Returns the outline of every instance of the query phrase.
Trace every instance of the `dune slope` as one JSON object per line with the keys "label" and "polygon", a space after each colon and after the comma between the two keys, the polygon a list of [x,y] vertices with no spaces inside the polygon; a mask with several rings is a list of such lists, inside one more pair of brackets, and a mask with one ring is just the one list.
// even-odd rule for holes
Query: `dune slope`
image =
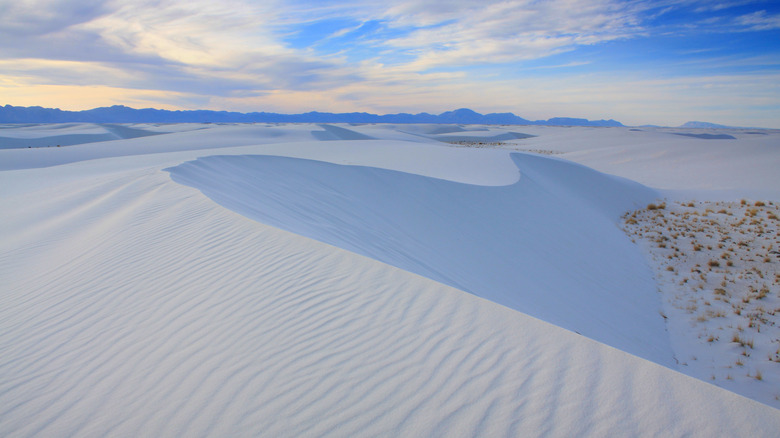
{"label": "dune slope", "polygon": [[[0,318],[0,432],[5,436],[258,436],[380,435],[385,436],[548,436],[729,435],[769,436],[780,427],[777,411],[477,297],[359,255],[257,223],[216,205],[196,190],[171,182],[168,175],[153,167],[96,176],[75,176],[70,183],[2,199],[8,213],[0,217],[0,277],[4,286]],[[32,177],[46,170],[29,170]],[[90,164],[101,168],[105,159]]]}

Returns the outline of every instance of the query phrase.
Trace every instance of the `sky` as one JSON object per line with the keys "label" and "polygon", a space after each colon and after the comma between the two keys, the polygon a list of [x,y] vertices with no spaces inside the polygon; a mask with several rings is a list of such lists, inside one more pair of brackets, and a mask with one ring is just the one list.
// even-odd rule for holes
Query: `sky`
{"label": "sky", "polygon": [[740,126],[780,128],[780,3],[776,0],[641,0],[629,1],[607,0],[325,0],[315,1],[293,0],[0,0],[0,105],[39,106],[78,110],[117,104],[136,108],[197,109],[298,113],[312,111],[390,113],[437,113],[466,107],[482,113],[511,112],[530,120],[562,116],[618,120],[627,125],[657,124],[671,127],[693,120]]}

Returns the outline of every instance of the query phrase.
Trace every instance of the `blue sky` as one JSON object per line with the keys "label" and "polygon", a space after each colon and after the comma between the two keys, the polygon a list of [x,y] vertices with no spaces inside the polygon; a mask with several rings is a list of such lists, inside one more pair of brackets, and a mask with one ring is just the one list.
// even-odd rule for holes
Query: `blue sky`
{"label": "blue sky", "polygon": [[627,124],[678,125],[693,119],[733,125],[780,128],[780,1],[645,1],[584,0],[382,1],[122,0],[0,0],[0,104],[37,105],[74,109],[120,104],[136,107],[288,112],[320,111],[389,113],[402,112],[441,112],[466,106],[482,113],[510,111],[530,120],[558,116],[617,119]]}

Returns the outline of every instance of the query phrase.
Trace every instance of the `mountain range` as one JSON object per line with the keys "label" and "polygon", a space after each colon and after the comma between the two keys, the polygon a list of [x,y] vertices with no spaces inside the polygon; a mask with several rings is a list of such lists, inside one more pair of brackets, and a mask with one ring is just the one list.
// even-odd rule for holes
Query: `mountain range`
{"label": "mountain range", "polygon": [[273,122],[280,123],[392,123],[407,124],[416,123],[526,125],[573,126],[618,127],[624,126],[616,120],[590,120],[579,118],[556,117],[545,120],[530,121],[511,113],[499,113],[481,114],[466,108],[445,112],[437,115],[426,113],[411,114],[405,113],[379,115],[362,112],[356,113],[338,113],[310,112],[299,114],[284,114],[265,112],[253,112],[247,113],[204,110],[196,110],[174,111],[148,108],[144,109],[136,109],[120,105],[81,111],[68,111],[55,108],[44,108],[39,106],[25,107],[6,105],[0,107],[0,123],[56,123],[79,122],[103,123],[234,123]]}

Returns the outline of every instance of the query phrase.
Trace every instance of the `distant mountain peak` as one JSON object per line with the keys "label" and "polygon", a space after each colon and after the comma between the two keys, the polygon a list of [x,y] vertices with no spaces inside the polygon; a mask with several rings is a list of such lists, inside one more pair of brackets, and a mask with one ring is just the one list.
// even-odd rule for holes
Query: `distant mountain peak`
{"label": "distant mountain peak", "polygon": [[683,128],[711,128],[718,129],[731,128],[733,127],[708,122],[696,121],[690,121],[678,127]]}
{"label": "distant mountain peak", "polygon": [[441,114],[440,115],[450,114],[467,115],[482,115],[470,109],[466,108],[460,108],[453,111],[449,111]]}

